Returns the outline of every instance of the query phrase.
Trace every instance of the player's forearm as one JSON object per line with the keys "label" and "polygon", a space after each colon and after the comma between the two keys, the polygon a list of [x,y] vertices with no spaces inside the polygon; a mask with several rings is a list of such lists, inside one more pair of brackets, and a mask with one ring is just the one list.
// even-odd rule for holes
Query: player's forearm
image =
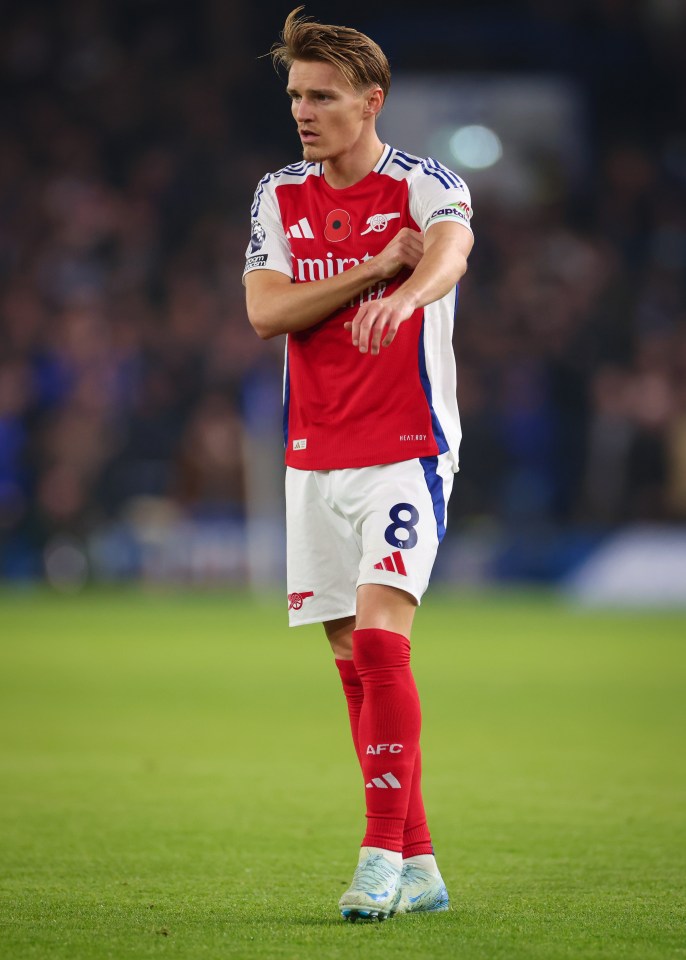
{"label": "player's forearm", "polygon": [[321,280],[288,284],[278,283],[253,291],[247,286],[247,311],[252,326],[262,339],[269,339],[278,335],[306,330],[325,319],[352,299],[381,279],[372,258],[332,277]]}
{"label": "player's forearm", "polygon": [[467,257],[462,251],[454,248],[447,250],[441,245],[437,244],[427,249],[411,275],[397,290],[395,296],[410,303],[413,309],[423,307],[443,297],[454,288],[467,271]]}

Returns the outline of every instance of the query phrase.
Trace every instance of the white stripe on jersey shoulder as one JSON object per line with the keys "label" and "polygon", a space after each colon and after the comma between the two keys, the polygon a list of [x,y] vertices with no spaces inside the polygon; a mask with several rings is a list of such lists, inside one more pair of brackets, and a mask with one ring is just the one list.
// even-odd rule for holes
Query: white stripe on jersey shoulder
{"label": "white stripe on jersey shoulder", "polygon": [[265,189],[270,189],[281,184],[302,182],[310,175],[321,175],[321,164],[303,160],[289,165],[275,172],[266,174],[258,185],[251,210],[251,215],[254,219],[259,216],[259,210]]}
{"label": "white stripe on jersey shoulder", "polygon": [[465,185],[461,178],[451,170],[432,158],[421,158],[399,150],[391,148],[389,156],[384,164],[385,168],[383,172],[397,179],[409,179],[418,176],[432,176],[447,189],[465,189]]}

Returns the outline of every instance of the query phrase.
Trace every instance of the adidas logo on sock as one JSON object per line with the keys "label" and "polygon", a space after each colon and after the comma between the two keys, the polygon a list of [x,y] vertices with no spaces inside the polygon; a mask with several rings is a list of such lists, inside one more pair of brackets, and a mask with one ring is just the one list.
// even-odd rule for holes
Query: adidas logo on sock
{"label": "adidas logo on sock", "polygon": [[374,569],[385,570],[397,573],[407,577],[407,572],[400,551],[395,551],[393,554],[384,558],[379,562],[374,565]]}
{"label": "adidas logo on sock", "polygon": [[401,784],[391,772],[389,772],[382,775],[383,779],[375,777],[369,782],[366,784],[366,788],[371,788],[375,787],[379,788],[388,789],[388,785],[395,790],[401,788]]}

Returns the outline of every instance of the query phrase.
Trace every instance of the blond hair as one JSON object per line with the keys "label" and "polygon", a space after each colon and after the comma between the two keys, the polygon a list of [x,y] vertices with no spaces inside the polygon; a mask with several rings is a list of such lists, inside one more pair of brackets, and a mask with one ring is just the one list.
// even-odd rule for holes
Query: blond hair
{"label": "blond hair", "polygon": [[352,28],[342,26],[319,24],[308,18],[298,16],[304,5],[292,10],[286,19],[279,43],[273,45],[270,52],[275,67],[284,66],[288,71],[294,61],[325,62],[337,68],[358,94],[372,86],[379,86],[386,97],[389,91],[391,78],[388,60],[379,46],[364,34]]}

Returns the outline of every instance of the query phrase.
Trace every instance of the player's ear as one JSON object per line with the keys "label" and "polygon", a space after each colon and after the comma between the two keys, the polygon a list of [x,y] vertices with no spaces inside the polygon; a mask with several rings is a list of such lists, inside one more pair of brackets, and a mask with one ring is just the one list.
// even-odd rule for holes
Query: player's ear
{"label": "player's ear", "polygon": [[365,111],[366,115],[375,116],[379,114],[383,106],[384,100],[384,93],[380,87],[372,87],[367,93],[365,97]]}

